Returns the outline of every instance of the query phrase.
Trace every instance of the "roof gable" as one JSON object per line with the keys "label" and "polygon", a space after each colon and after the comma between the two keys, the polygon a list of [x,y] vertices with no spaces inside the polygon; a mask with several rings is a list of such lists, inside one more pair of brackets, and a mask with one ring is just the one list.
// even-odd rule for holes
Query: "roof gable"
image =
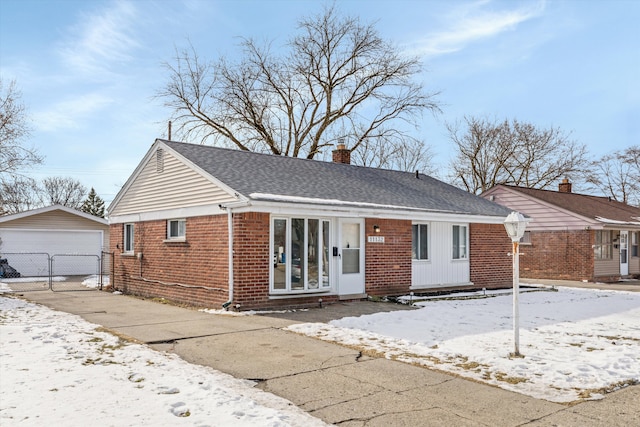
{"label": "roof gable", "polygon": [[423,174],[380,169],[265,154],[200,145],[159,140],[168,147],[248,200],[263,200],[267,199],[279,201],[314,200],[318,203],[329,201],[333,204],[376,206],[385,208],[420,209],[446,213],[505,217],[510,211],[504,207]]}
{"label": "roof gable", "polygon": [[85,213],[62,205],[57,204],[46,207],[31,210],[9,215],[0,216],[0,223],[5,223],[33,216],[44,214],[55,211],[61,211],[67,214],[76,216],[85,220],[93,221],[101,225],[108,225],[108,221],[106,219]]}
{"label": "roof gable", "polygon": [[[640,222],[640,208],[612,200],[607,197],[603,197],[574,193],[570,193],[506,185],[500,185],[493,188],[501,187],[536,199],[540,201],[591,220],[602,222],[623,222],[636,223]],[[491,190],[484,194],[489,195]]]}

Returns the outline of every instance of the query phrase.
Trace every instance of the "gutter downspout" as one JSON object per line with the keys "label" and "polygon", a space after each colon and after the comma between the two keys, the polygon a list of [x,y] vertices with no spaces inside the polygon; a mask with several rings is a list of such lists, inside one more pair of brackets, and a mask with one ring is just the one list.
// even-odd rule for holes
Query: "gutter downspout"
{"label": "gutter downspout", "polygon": [[233,248],[234,242],[233,219],[232,207],[231,204],[235,204],[233,207],[247,206],[250,204],[245,199],[225,205],[219,205],[220,209],[226,210],[228,219],[228,301],[221,305],[226,310],[233,303],[234,297],[234,252]]}
{"label": "gutter downspout", "polygon": [[234,296],[234,286],[233,288],[234,281],[233,268],[234,270],[233,253],[233,220],[232,209],[229,207],[227,207],[228,225],[228,302],[225,308],[233,302]]}

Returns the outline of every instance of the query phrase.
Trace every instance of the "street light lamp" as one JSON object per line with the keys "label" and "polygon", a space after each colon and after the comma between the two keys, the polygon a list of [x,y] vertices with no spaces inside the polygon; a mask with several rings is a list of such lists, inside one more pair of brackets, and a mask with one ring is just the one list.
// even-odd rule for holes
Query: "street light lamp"
{"label": "street light lamp", "polygon": [[519,243],[524,234],[528,220],[520,213],[514,211],[509,214],[504,221],[504,225],[507,232],[512,241],[512,254],[513,276],[513,317],[514,339],[514,357],[522,357],[519,351],[519,304],[518,300],[519,296]]}

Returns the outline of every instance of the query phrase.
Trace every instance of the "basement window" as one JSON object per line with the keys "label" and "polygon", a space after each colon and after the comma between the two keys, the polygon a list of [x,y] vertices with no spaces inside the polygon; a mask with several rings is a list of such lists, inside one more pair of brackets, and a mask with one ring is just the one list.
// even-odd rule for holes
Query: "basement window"
{"label": "basement window", "polygon": [[167,221],[167,241],[184,241],[186,238],[186,219],[175,219]]}

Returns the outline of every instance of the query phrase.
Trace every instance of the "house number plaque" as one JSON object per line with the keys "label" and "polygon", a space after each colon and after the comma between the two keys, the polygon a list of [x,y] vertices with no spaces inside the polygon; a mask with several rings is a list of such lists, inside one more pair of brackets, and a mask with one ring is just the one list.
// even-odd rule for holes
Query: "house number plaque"
{"label": "house number plaque", "polygon": [[368,242],[371,243],[384,243],[385,239],[385,237],[383,236],[368,236]]}

